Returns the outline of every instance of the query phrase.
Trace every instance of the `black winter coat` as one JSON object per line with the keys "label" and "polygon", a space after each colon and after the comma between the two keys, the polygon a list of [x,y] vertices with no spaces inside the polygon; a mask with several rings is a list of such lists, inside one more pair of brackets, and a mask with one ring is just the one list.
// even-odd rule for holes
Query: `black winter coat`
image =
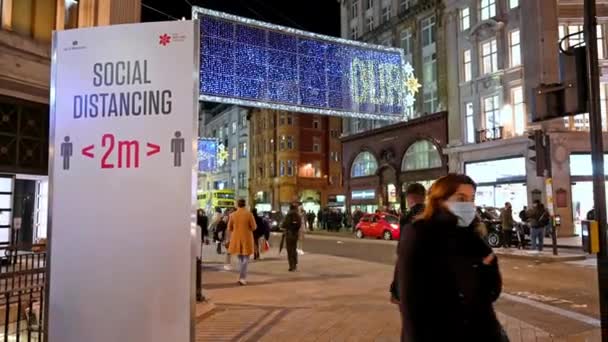
{"label": "black winter coat", "polygon": [[428,221],[418,220],[402,232],[398,263],[399,287],[403,327],[401,340],[410,342],[461,341],[480,341],[489,342],[502,341],[502,329],[496,317],[493,306],[502,289],[502,282],[496,258],[491,265],[482,264],[483,258],[493,253],[491,249],[472,227],[457,227],[457,218],[447,211],[441,211]]}

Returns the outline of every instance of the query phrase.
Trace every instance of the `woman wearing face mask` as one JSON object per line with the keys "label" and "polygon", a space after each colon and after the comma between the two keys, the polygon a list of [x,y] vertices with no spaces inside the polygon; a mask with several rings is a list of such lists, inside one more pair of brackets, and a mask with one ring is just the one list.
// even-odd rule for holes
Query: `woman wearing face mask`
{"label": "woman wearing face mask", "polygon": [[476,230],[477,220],[474,201],[476,185],[472,179],[464,175],[450,174],[436,181],[429,190],[425,209],[421,215],[416,218],[410,229],[404,229],[401,237],[398,264],[402,319],[402,341],[424,342],[447,341],[480,341],[489,342],[508,341],[493,309],[493,303],[500,295],[502,283],[496,258],[491,249],[480,236]]}

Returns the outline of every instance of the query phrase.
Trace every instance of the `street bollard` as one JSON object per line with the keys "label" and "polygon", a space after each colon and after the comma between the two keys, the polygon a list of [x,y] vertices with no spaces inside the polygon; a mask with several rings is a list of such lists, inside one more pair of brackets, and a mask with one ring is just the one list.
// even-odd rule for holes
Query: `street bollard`
{"label": "street bollard", "polygon": [[196,267],[196,298],[197,302],[201,302],[205,301],[205,297],[203,296],[202,289],[202,262],[201,258],[197,258]]}

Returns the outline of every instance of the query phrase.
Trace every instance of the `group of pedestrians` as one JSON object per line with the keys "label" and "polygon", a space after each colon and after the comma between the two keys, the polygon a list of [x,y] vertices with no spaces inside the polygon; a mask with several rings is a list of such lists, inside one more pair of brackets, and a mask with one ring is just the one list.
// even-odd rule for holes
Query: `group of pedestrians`
{"label": "group of pedestrians", "polygon": [[[232,270],[232,256],[238,257],[239,285],[247,285],[247,278],[249,259],[253,254],[254,260],[260,259],[261,253],[269,248],[270,232],[270,224],[264,218],[259,216],[255,208],[250,211],[246,208],[246,201],[241,199],[237,201],[237,209],[227,209],[222,212],[221,208],[216,208],[210,224],[205,213],[201,208],[197,212],[197,224],[202,228],[203,242],[209,244],[208,235],[212,232],[218,254],[223,254],[224,247],[226,251],[226,261],[224,267],[226,271]],[[298,255],[303,255],[302,242],[305,232],[308,231],[309,217],[299,203],[292,203],[289,212],[281,224],[281,228],[284,230],[282,245],[286,244],[290,272],[296,272],[298,263]]]}
{"label": "group of pedestrians", "polygon": [[501,210],[499,218],[503,234],[503,246],[509,248],[513,243],[513,232],[515,227],[520,248],[525,248],[525,227],[528,227],[530,232],[531,251],[543,252],[545,233],[551,229],[551,215],[545,206],[538,200],[533,201],[533,207],[529,209],[525,206],[519,214],[519,218],[521,221],[517,226],[513,216],[513,210],[510,202],[506,202],[504,208]]}
{"label": "group of pedestrians", "polygon": [[402,341],[469,341],[502,342],[508,339],[496,316],[493,305],[501,293],[502,283],[497,258],[480,233],[478,227],[480,223],[475,204],[476,183],[466,175],[450,174],[437,180],[426,193],[422,185],[411,185],[406,192],[407,203],[410,210],[401,220],[401,236],[398,247],[398,258],[390,291],[391,300],[399,305],[402,318]]}

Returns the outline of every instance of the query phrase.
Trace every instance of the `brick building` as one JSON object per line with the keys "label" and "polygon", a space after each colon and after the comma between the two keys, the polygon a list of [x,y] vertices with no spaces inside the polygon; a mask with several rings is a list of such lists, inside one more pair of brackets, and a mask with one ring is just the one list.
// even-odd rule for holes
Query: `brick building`
{"label": "brick building", "polygon": [[340,118],[261,109],[255,109],[250,116],[250,137],[251,145],[250,168],[250,195],[258,210],[277,210],[286,211],[290,202],[297,200],[303,202],[305,209],[316,211],[321,207],[329,205],[338,205],[338,199],[342,197],[341,176],[342,171],[340,135],[342,122]]}

